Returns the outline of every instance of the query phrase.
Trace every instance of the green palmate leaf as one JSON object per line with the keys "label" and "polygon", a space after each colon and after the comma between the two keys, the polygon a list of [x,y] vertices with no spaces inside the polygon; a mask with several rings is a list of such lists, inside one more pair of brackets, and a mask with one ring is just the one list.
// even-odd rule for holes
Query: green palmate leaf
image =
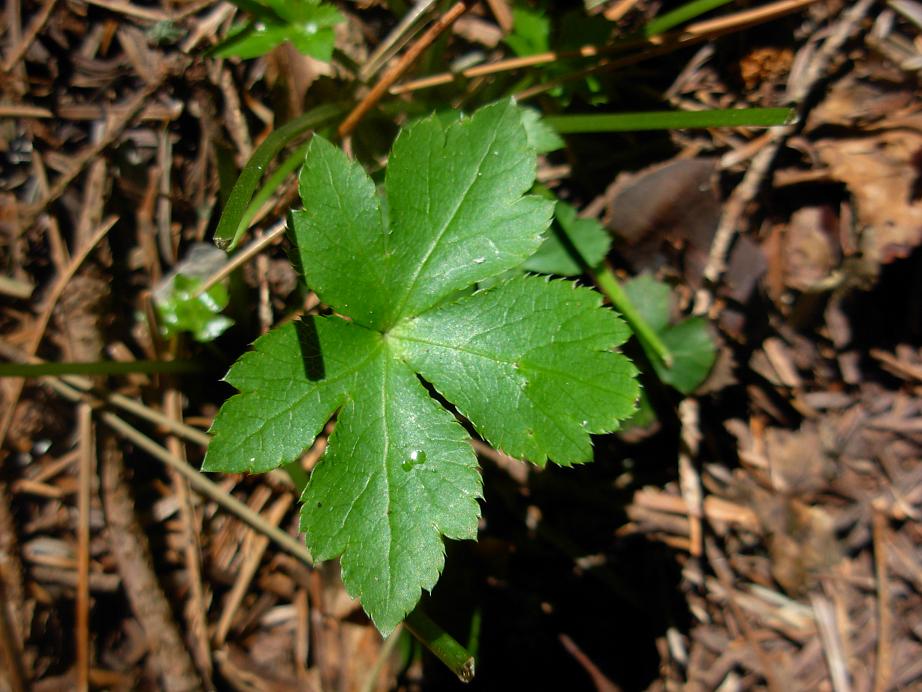
{"label": "green palmate leaf", "polygon": [[338,420],[324,457],[314,470],[303,495],[302,526],[313,555],[319,560],[342,556],[342,578],[384,634],[391,631],[435,583],[444,564],[443,538],[475,538],[482,484],[464,427],[429,394],[419,375],[456,406],[485,438],[507,452],[543,465],[548,458],[565,465],[591,459],[590,434],[611,431],[632,412],[638,391],[633,366],[613,349],[627,338],[626,328],[614,313],[601,308],[598,293],[564,282],[524,276],[472,294],[467,288],[520,265],[542,243],[554,203],[524,193],[533,185],[536,160],[516,105],[505,101],[448,124],[433,116],[405,128],[394,144],[386,174],[386,201],[379,198],[370,177],[333,145],[316,136],[310,144],[300,180],[305,209],[294,214],[295,255],[309,285],[337,315],[311,318],[269,332],[231,369],[226,380],[242,392],[225,403],[217,417],[204,466],[208,470],[263,472],[297,458],[334,414]]}

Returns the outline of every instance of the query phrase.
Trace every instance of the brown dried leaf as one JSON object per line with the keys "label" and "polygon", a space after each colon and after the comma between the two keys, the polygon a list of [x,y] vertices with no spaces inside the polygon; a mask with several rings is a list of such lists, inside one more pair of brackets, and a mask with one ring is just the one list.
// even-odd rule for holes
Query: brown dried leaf
{"label": "brown dried leaf", "polygon": [[875,265],[885,264],[907,256],[922,240],[922,197],[920,193],[920,166],[922,162],[922,133],[908,130],[891,130],[868,137],[849,139],[825,139],[816,143],[818,155],[829,167],[833,177],[845,183],[855,200],[857,216],[862,231],[861,248],[864,257]]}

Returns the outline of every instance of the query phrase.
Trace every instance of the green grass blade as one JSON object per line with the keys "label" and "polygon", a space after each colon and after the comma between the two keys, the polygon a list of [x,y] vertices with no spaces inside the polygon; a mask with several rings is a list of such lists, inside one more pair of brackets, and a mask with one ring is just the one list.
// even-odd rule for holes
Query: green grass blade
{"label": "green grass blade", "polygon": [[215,244],[222,249],[231,250],[237,246],[246,228],[241,229],[241,223],[246,214],[255,190],[270,163],[286,145],[296,137],[308,130],[322,125],[334,119],[342,113],[342,109],[336,104],[324,104],[276,129],[255,151],[241,173],[231,192],[218,224],[214,237]]}
{"label": "green grass blade", "polygon": [[684,23],[720,6],[727,4],[733,0],[693,0],[661,16],[656,17],[643,27],[642,32],[644,36],[649,37],[661,34],[678,25]]}
{"label": "green grass blade", "polygon": [[0,377],[17,377],[36,378],[46,376],[85,375],[123,375],[140,373],[145,374],[175,374],[195,372],[203,370],[201,364],[191,361],[162,361],[140,360],[136,361],[56,362],[30,364],[10,363],[0,363]]}
{"label": "green grass blade", "polygon": [[751,108],[749,109],[729,109],[698,111],[674,111],[607,114],[546,116],[543,120],[559,133],[564,134],[650,130],[728,127],[770,127],[793,123],[794,111],[788,108]]}
{"label": "green grass blade", "polygon": [[288,176],[302,164],[310,142],[306,142],[297,147],[266,179],[265,183],[255,194],[237,228],[234,238],[240,238],[247,229],[259,210],[271,197],[282,184]]}

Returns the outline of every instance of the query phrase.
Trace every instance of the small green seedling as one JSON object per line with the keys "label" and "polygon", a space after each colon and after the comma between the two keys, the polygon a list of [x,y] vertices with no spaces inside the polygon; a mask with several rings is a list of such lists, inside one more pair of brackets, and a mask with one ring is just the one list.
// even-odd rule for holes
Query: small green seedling
{"label": "small green seedling", "polygon": [[342,577],[348,592],[358,598],[382,634],[388,635],[436,582],[444,563],[444,538],[475,539],[482,488],[476,458],[463,425],[433,394],[449,401],[483,438],[508,454],[542,465],[549,459],[564,467],[592,460],[591,434],[609,433],[633,413],[639,390],[634,366],[616,350],[630,332],[614,311],[603,308],[600,294],[568,281],[521,275],[477,292],[473,286],[521,265],[544,242],[555,204],[528,193],[535,180],[536,154],[522,123],[522,110],[507,100],[450,123],[431,116],[404,129],[393,143],[381,198],[366,171],[319,135],[312,139],[299,180],[304,209],[293,213],[294,257],[307,283],[334,313],[278,327],[263,337],[232,368],[225,379],[241,392],[225,402],[216,419],[204,466],[207,471],[264,472],[297,459],[334,416],[337,424],[302,496],[302,527],[315,560],[341,557]]}
{"label": "small green seedling", "polygon": [[702,317],[690,317],[676,321],[672,319],[674,296],[668,284],[658,281],[648,274],[644,274],[627,282],[624,286],[624,291],[635,308],[667,348],[672,358],[671,366],[667,366],[650,348],[648,342],[639,340],[659,379],[686,395],[695,391],[705,380],[713,367],[717,354],[717,347],[710,330],[708,320]]}
{"label": "small green seedling", "polygon": [[235,4],[252,15],[251,19],[233,26],[225,39],[211,50],[211,54],[220,57],[238,57],[242,59],[256,58],[265,54],[287,40],[300,52],[326,62],[331,59],[335,39],[333,27],[344,21],[343,15],[332,5],[316,0],[232,0]]}

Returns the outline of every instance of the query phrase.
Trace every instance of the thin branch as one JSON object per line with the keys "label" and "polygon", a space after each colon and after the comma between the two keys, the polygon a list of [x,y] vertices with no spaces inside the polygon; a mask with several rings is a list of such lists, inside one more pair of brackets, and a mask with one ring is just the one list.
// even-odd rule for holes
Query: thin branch
{"label": "thin branch", "polygon": [[606,61],[554,81],[534,87],[519,94],[517,98],[527,98],[574,78],[605,70],[611,70],[664,54],[786,15],[801,9],[818,0],[781,0],[762,7],[730,14],[720,18],[693,23],[682,29],[656,36],[646,37],[629,37],[604,46],[586,45],[571,51],[552,51],[526,56],[510,58],[468,68],[457,73],[445,72],[425,77],[395,86],[389,92],[396,95],[451,83],[460,76],[468,79],[552,63],[566,59],[599,57],[635,48],[647,49],[614,62]]}
{"label": "thin branch", "polygon": [[288,227],[285,221],[279,221],[264,235],[251,242],[247,247],[233,255],[228,262],[217,271],[208,277],[192,292],[190,299],[195,299],[221,281],[283,235]]}
{"label": "thin branch", "polygon": [[879,503],[874,505],[872,530],[877,591],[878,628],[877,657],[875,665],[874,692],[885,692],[889,687],[892,674],[893,659],[891,641],[893,622],[890,603],[891,596],[887,570],[887,524],[888,520],[883,506]]}
{"label": "thin branch", "polygon": [[4,73],[9,74],[25,55],[38,35],[43,29],[50,17],[52,12],[57,4],[57,0],[46,0],[39,14],[34,17],[25,36],[20,41],[3,64],[2,69]]}
{"label": "thin branch", "polygon": [[43,199],[23,211],[20,221],[23,231],[31,226],[44,211],[66,191],[83,170],[117,139],[138,113],[142,111],[150,97],[159,90],[166,78],[181,66],[181,60],[170,60],[163,65],[155,78],[146,84],[125,104],[118,117],[113,119],[108,123],[103,136],[95,143],[87,147],[76,157],[70,169],[59,177]]}
{"label": "thin branch", "polygon": [[312,557],[304,544],[281,529],[269,525],[260,515],[213,483],[200,473],[114,414],[104,411],[100,416],[101,420],[120,435],[129,440],[155,458],[178,472],[188,480],[192,489],[215,502],[255,530],[267,536],[278,545],[308,565],[313,565]]}
{"label": "thin branch", "polygon": [[346,118],[338,128],[338,133],[341,138],[348,136],[362,119],[383,97],[389,89],[436,39],[460,17],[464,14],[472,3],[472,0],[460,0],[442,15],[407,51],[394,66],[385,73],[368,93]]}
{"label": "thin branch", "polygon": [[[796,123],[774,129],[771,141],[754,157],[743,179],[731,194],[725,205],[712,242],[703,276],[707,286],[699,290],[695,300],[694,313],[701,315],[709,311],[713,301],[712,287],[716,285],[724,273],[731,245],[740,227],[742,218],[747,207],[756,197],[773,166],[778,153],[800,126]],[[875,0],[860,0],[841,16],[831,33],[814,57],[805,77],[792,92],[793,100],[798,109],[798,122],[804,122],[810,102],[809,97],[828,73],[834,59],[841,54],[841,49],[873,4]]]}
{"label": "thin branch", "polygon": [[77,689],[82,690],[89,690],[90,656],[90,631],[89,627],[90,591],[89,579],[90,573],[90,520],[92,481],[95,474],[95,445],[91,405],[82,402],[78,407],[79,437],[78,509],[77,554],[77,580],[75,630],[77,669]]}

